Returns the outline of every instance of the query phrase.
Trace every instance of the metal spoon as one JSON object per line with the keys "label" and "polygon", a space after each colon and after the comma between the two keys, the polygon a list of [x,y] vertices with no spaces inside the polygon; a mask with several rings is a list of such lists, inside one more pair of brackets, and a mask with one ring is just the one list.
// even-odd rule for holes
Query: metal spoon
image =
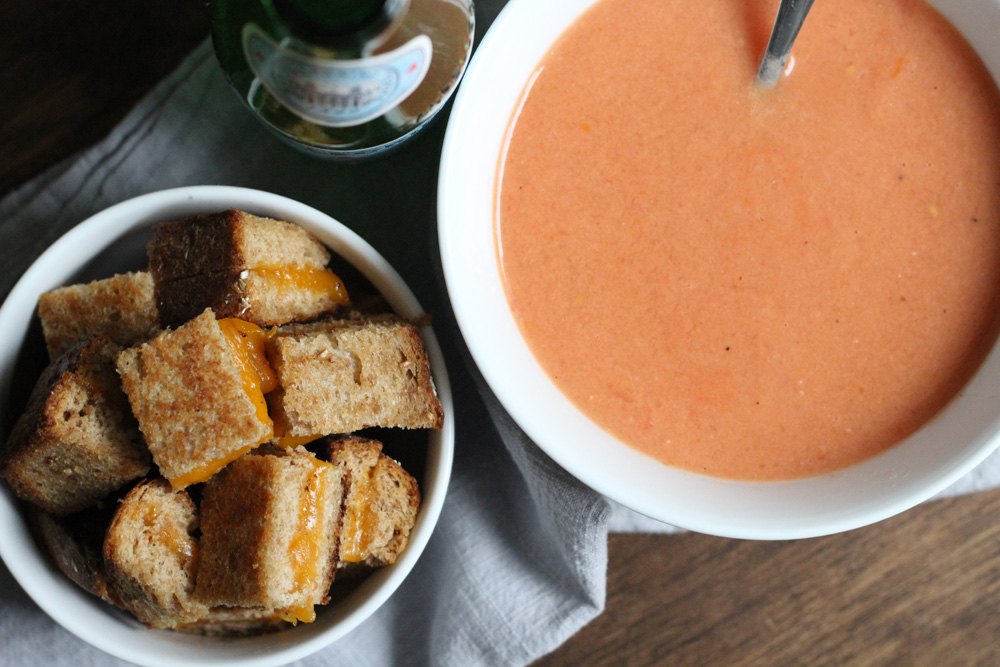
{"label": "metal spoon", "polygon": [[774,86],[784,68],[794,41],[812,5],[815,0],[781,0],[768,44],[757,73],[757,81],[762,87],[769,88]]}

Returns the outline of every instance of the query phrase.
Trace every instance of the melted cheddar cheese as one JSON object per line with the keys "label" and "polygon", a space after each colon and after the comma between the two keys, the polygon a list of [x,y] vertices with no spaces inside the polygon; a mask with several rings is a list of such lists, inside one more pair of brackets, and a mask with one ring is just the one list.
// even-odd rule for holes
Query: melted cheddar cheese
{"label": "melted cheddar cheese", "polygon": [[374,466],[368,474],[362,474],[352,483],[351,494],[351,501],[345,509],[344,523],[341,534],[340,559],[345,562],[362,562],[369,554],[374,530],[376,523],[376,516],[373,505],[375,493],[373,478],[375,471]]}
{"label": "melted cheddar cheese", "polygon": [[307,291],[325,295],[338,305],[349,305],[349,298],[344,283],[337,275],[328,269],[320,269],[307,267],[270,265],[254,268],[250,272],[277,285],[280,291]]}
{"label": "melted cheddar cheese", "polygon": [[[313,468],[309,481],[299,500],[297,527],[289,546],[289,561],[295,577],[294,592],[298,594],[303,593],[312,583],[323,576],[324,570],[329,564],[321,559],[321,549],[324,533],[325,524],[323,511],[326,507],[330,476],[324,472],[333,469],[332,465],[314,458],[310,458]],[[312,604],[287,607],[278,613],[285,620],[293,623],[300,621],[308,623],[315,620],[315,612]]]}
{"label": "melted cheddar cheese", "polygon": [[186,533],[182,534],[175,525],[160,522],[161,513],[160,508],[151,505],[146,507],[143,516],[144,531],[150,534],[153,542],[166,547],[178,557],[185,567],[195,557],[196,543]]}
{"label": "melted cheddar cheese", "polygon": [[175,490],[181,490],[193,484],[200,483],[206,481],[227,465],[252,449],[259,443],[252,443],[222,457],[212,460],[168,481]]}
{"label": "melted cheddar cheese", "polygon": [[277,387],[277,378],[266,357],[265,351],[266,341],[272,334],[252,323],[235,318],[225,318],[217,321],[240,373],[243,391],[253,403],[257,419],[268,428],[268,432],[259,440],[216,459],[207,462],[179,476],[169,480],[174,489],[182,489],[192,484],[206,481],[231,462],[249,451],[257,445],[270,439],[273,435],[273,423],[269,415],[264,395]]}
{"label": "melted cheddar cheese", "polygon": [[234,359],[239,367],[245,392],[254,404],[259,421],[271,427],[272,432],[258,442],[268,440],[273,434],[273,425],[268,413],[264,395],[277,388],[277,378],[266,357],[265,348],[269,334],[255,324],[235,318],[225,318],[218,321]]}

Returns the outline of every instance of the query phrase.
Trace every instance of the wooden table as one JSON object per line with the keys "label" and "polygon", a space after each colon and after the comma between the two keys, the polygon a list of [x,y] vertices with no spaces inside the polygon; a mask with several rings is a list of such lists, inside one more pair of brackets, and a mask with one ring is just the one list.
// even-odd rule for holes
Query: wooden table
{"label": "wooden table", "polygon": [[[1000,665],[1000,490],[927,504],[880,524],[841,535],[795,542],[748,542],[697,535],[615,535],[610,538],[606,612],[538,665],[891,665]],[[28,3],[6,2],[0,10],[0,195],[103,137],[153,84],[169,72],[208,32],[203,3],[192,0],[81,3],[68,0],[41,0]]]}

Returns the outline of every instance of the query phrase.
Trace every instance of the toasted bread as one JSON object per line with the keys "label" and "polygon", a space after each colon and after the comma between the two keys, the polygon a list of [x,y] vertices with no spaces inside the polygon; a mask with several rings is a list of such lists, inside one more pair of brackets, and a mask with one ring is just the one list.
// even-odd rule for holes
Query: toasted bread
{"label": "toasted bread", "polygon": [[278,388],[267,396],[277,435],[301,437],[348,433],[372,426],[411,428],[440,428],[443,421],[443,410],[432,383],[427,355],[417,328],[396,316],[382,316],[372,319],[328,320],[315,324],[280,327],[268,344],[267,355],[278,377]]}
{"label": "toasted bread", "polygon": [[340,526],[343,483],[341,471],[299,448],[288,454],[276,455],[249,454],[235,461],[205,485],[201,507],[202,529],[202,546],[196,594],[201,601],[212,606],[271,608],[287,619],[311,620],[314,606],[328,601],[328,592],[335,573],[337,541]]}
{"label": "toasted bread", "polygon": [[195,534],[198,529],[197,507],[185,491],[174,491],[166,480],[158,479],[139,484],[123,499],[108,528],[104,543],[103,554],[109,587],[114,598],[140,621],[152,627],[169,628],[197,621],[206,615],[210,609],[193,598],[198,558],[198,541]]}
{"label": "toasted bread", "polygon": [[94,337],[73,345],[46,368],[34,387],[25,410],[15,424],[0,459],[0,475],[8,481],[17,495],[56,515],[66,515],[91,506],[130,481],[148,473],[150,458],[114,370],[114,359],[120,348],[100,337]]}
{"label": "toasted bread", "polygon": [[176,326],[194,317],[208,306],[220,317],[236,317],[264,326],[309,319],[347,303],[346,291],[333,274],[325,269],[331,255],[322,244],[300,226],[231,209],[217,214],[195,216],[154,226],[154,237],[147,247],[161,325]]}
{"label": "toasted bread", "polygon": [[338,570],[345,574],[359,574],[370,569],[394,563],[406,547],[410,532],[416,521],[420,504],[420,494],[416,480],[395,461],[382,453],[382,443],[376,440],[354,436],[329,438],[325,443],[325,456],[331,463],[344,471],[346,486],[344,512],[338,552]]}
{"label": "toasted bread", "polygon": [[232,637],[253,636],[275,632],[288,626],[290,622],[284,621],[273,609],[230,607],[215,607],[210,610],[207,615],[196,621],[178,626],[174,629],[184,633],[218,637]]}
{"label": "toasted bread", "polygon": [[103,541],[110,514],[105,510],[95,513],[76,514],[69,517],[55,517],[34,505],[29,514],[31,524],[41,543],[53,562],[69,579],[88,592],[114,604],[118,604],[109,589],[102,551]]}
{"label": "toasted bread", "polygon": [[85,284],[62,287],[40,295],[38,303],[38,311],[50,359],[54,359],[74,343],[98,334],[123,347],[128,347],[154,336],[159,330],[152,275],[148,272],[137,272],[117,275]]}
{"label": "toasted bread", "polygon": [[263,421],[254,400],[245,388],[241,370],[212,311],[206,309],[202,314],[179,328],[165,331],[151,341],[124,351],[118,356],[118,369],[124,389],[160,473],[178,488],[205,480],[232,460],[270,437],[272,433],[270,421],[265,414]]}

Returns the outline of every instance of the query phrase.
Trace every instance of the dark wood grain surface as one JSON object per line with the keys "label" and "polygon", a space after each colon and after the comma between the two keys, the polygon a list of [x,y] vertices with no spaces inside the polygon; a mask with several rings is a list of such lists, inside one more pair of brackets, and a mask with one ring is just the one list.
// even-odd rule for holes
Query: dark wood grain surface
{"label": "dark wood grain surface", "polygon": [[[555,652],[538,662],[545,665],[999,665],[1000,653],[1000,490],[930,503],[879,524],[841,535],[795,542],[748,542],[697,535],[615,535],[610,538],[607,611]],[[0,2],[0,195],[103,137],[140,97],[208,35],[205,5],[193,0],[77,3],[66,0],[42,0],[28,3]]]}
{"label": "dark wood grain surface", "polygon": [[697,535],[614,535],[610,538],[606,612],[538,665],[765,665],[769,667],[808,665],[1000,665],[1000,490],[931,502],[873,526],[838,535],[792,542],[752,542]]}

